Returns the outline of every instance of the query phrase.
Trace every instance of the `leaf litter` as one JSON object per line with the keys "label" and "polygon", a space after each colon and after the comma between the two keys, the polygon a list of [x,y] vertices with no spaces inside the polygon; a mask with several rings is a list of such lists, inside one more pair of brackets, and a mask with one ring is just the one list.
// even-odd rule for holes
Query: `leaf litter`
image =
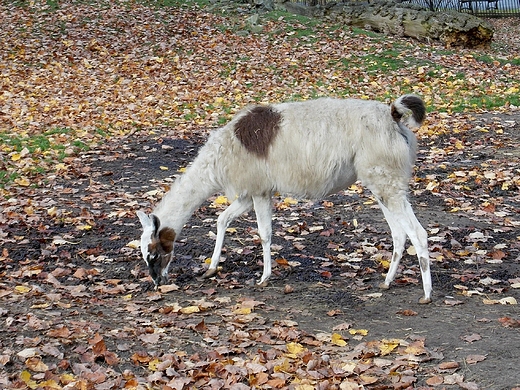
{"label": "leaf litter", "polygon": [[[265,34],[235,35],[236,21],[190,7],[156,9],[137,3],[62,3],[54,12],[35,2],[24,8],[2,4],[1,37],[9,49],[2,49],[2,169],[14,178],[2,187],[0,315],[4,323],[0,348],[0,384],[6,388],[154,388],[175,389],[198,388],[405,388],[432,386],[463,388],[520,384],[520,379],[498,373],[494,359],[507,357],[501,368],[510,375],[518,358],[518,312],[513,309],[518,295],[518,117],[507,97],[513,96],[519,68],[510,53],[489,64],[478,60],[481,53],[460,52],[445,56],[405,40],[402,57],[435,58],[442,68],[422,63],[415,71],[372,72],[351,53],[385,55],[385,46],[394,43],[323,25],[309,37],[287,32],[284,17],[265,22]],[[172,172],[182,172],[209,130],[247,103],[340,94],[342,90],[355,97],[385,99],[411,90],[420,93],[435,110],[419,133],[421,147],[412,194],[430,233],[437,299],[429,308],[417,306],[411,298],[421,277],[410,256],[393,289],[381,294],[373,290],[391,257],[391,241],[371,198],[360,185],[322,202],[299,201],[282,195],[275,200],[276,274],[271,286],[261,291],[252,286],[260,270],[256,257],[259,242],[253,216],[245,215],[229,235],[220,272],[214,280],[202,284],[197,279],[211,250],[211,234],[217,216],[227,202],[218,195],[197,211],[179,245],[173,284],[153,293],[136,245],[128,245],[139,235],[134,211],[154,204],[171,185]],[[477,85],[505,94],[504,113],[451,113],[450,104],[480,94]],[[353,59],[348,68],[334,68],[338,58]],[[456,78],[456,72],[468,72],[466,79]],[[464,365],[482,367],[483,375]],[[443,328],[433,325],[443,318]]]}

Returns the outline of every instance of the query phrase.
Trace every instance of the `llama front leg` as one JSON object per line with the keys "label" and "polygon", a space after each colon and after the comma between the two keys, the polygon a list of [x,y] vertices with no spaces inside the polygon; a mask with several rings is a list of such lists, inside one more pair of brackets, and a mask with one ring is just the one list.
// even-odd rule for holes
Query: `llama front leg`
{"label": "llama front leg", "polygon": [[271,248],[272,226],[272,204],[271,199],[268,195],[264,197],[254,197],[253,199],[258,227],[258,232],[261,239],[263,254],[263,273],[259,282],[258,285],[264,287],[267,285],[267,281],[271,274]]}
{"label": "llama front leg", "polygon": [[209,278],[216,274],[217,268],[219,262],[224,240],[226,230],[231,222],[232,221],[245,212],[249,211],[252,206],[252,202],[251,198],[245,197],[240,197],[233,202],[217,219],[217,234],[216,241],[209,268],[203,275],[203,278]]}

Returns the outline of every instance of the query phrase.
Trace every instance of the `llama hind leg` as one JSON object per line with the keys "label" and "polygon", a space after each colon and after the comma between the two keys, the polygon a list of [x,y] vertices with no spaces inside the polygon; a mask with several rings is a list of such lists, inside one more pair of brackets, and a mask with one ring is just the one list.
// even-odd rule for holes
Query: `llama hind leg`
{"label": "llama hind leg", "polygon": [[[399,224],[401,228],[410,239],[416,251],[420,266],[424,293],[424,297],[419,300],[420,303],[431,303],[432,285],[430,267],[430,260],[428,248],[428,241],[426,232],[417,219],[408,200],[404,197],[397,196],[390,199],[381,205],[391,228],[395,225]],[[391,265],[385,284],[395,277],[395,273],[397,269],[398,262],[394,267]]]}
{"label": "llama hind leg", "polygon": [[379,204],[385,216],[385,218],[391,230],[392,237],[393,241],[393,253],[390,265],[384,282],[380,284],[379,288],[385,289],[389,289],[390,283],[394,281],[404,250],[407,235],[406,233],[397,220],[395,220],[393,215],[380,201]]}
{"label": "llama hind leg", "polygon": [[219,261],[223,245],[225,233],[227,228],[232,221],[245,212],[249,211],[252,206],[252,199],[248,197],[240,197],[233,202],[217,219],[217,235],[214,250],[211,258],[211,262],[208,270],[204,273],[203,278],[209,278],[216,274]]}
{"label": "llama hind leg", "polygon": [[264,287],[267,283],[267,281],[271,274],[271,248],[272,226],[272,204],[270,196],[256,196],[258,197],[253,197],[254,207],[256,215],[259,235],[261,239],[263,254],[263,273],[259,282],[258,285]]}

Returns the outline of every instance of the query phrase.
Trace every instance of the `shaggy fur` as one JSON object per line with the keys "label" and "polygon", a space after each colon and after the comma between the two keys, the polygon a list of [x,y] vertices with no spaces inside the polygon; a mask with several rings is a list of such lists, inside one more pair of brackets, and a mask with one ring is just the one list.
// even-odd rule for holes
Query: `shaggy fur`
{"label": "shaggy fur", "polygon": [[[318,199],[347,188],[358,179],[369,188],[378,201],[391,228],[394,245],[394,252],[390,269],[382,287],[386,289],[395,276],[407,235],[416,249],[422,272],[424,295],[421,301],[425,303],[431,301],[431,281],[426,233],[417,220],[407,199],[408,187],[416,152],[416,138],[409,128],[417,127],[424,119],[425,111],[423,101],[415,95],[404,95],[389,106],[378,102],[351,99],[343,100],[326,98],[310,101],[275,104],[268,106],[249,107],[239,113],[225,126],[212,134],[184,175],[179,178],[153,212],[160,222],[160,228],[153,230],[154,217],[138,212],[143,227],[142,245],[147,247],[163,229],[172,229],[174,237],[178,238],[183,226],[194,211],[203,201],[216,192],[224,192],[232,203],[218,218],[216,245],[206,277],[214,274],[219,261],[226,228],[234,218],[254,207],[257,215],[258,226],[263,248],[264,270],[260,283],[265,283],[271,272],[271,259],[270,255],[272,207],[271,196],[274,192],[287,193],[310,199]],[[143,251],[144,258],[150,266],[151,252]],[[266,132],[261,136],[256,136],[257,131]],[[167,268],[160,273],[167,276]]]}

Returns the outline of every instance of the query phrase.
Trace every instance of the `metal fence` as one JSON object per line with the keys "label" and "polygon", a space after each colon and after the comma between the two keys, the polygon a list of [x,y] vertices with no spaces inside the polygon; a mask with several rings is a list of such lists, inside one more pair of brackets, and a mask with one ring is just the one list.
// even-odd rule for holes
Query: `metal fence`
{"label": "metal fence", "polygon": [[478,16],[487,17],[503,17],[520,16],[520,0],[408,0],[407,2],[421,5],[433,11],[450,10],[456,10],[462,12],[467,12]]}
{"label": "metal fence", "polygon": [[[470,13],[482,17],[520,17],[520,0],[398,0],[398,2],[404,2],[421,5],[427,9],[434,11],[453,10]],[[331,3],[349,3],[356,4],[372,2],[374,0],[289,0],[291,1],[304,4],[311,6],[320,5],[325,5]]]}

